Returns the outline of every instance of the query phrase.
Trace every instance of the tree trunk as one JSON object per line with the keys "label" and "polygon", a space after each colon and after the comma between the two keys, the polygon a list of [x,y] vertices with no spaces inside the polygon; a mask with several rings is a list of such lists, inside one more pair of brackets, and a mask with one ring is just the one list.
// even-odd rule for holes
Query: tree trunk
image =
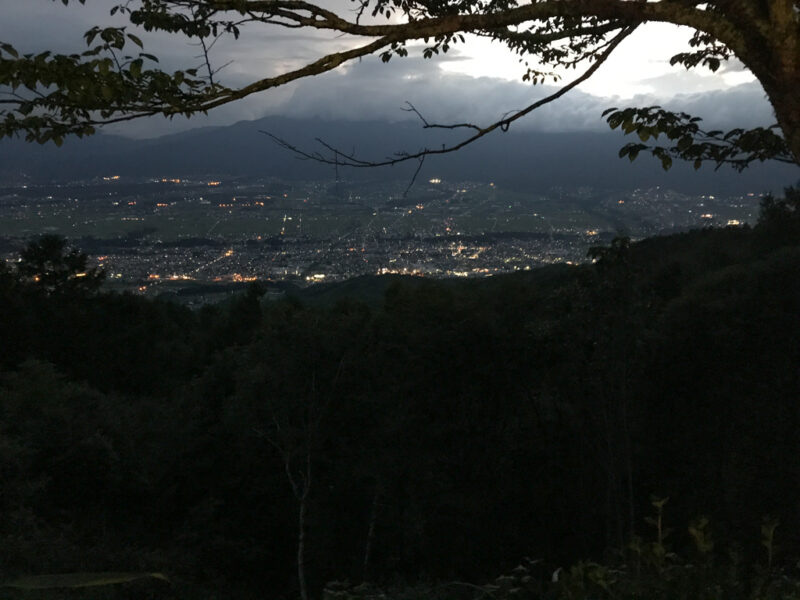
{"label": "tree trunk", "polygon": [[308,600],[305,567],[305,540],[306,534],[305,527],[308,504],[309,493],[311,488],[312,482],[311,459],[310,448],[306,447],[305,470],[302,474],[302,487],[297,495],[299,501],[298,522],[298,536],[297,559],[298,578],[301,600]]}
{"label": "tree trunk", "polygon": [[301,600],[308,600],[305,570],[305,522],[307,511],[307,487],[300,499],[299,506],[298,529],[297,566]]}
{"label": "tree trunk", "polygon": [[793,0],[769,0],[767,21],[763,25],[769,28],[769,36],[746,49],[746,56],[738,56],[753,73],[762,85],[772,106],[790,151],[796,163],[800,166],[800,75],[800,24]]}
{"label": "tree trunk", "polygon": [[379,496],[380,498],[380,487],[376,485],[371,508],[367,536],[365,545],[362,575],[362,580],[366,582],[368,579],[369,566],[375,534],[375,528],[377,519]]}
{"label": "tree trunk", "polygon": [[761,83],[772,106],[789,149],[796,163],[800,166],[800,57],[788,56],[783,47],[773,51],[769,61],[762,64],[757,64],[750,68]]}
{"label": "tree trunk", "polygon": [[772,94],[767,92],[790,151],[796,163],[800,166],[800,75],[793,77],[788,90]]}

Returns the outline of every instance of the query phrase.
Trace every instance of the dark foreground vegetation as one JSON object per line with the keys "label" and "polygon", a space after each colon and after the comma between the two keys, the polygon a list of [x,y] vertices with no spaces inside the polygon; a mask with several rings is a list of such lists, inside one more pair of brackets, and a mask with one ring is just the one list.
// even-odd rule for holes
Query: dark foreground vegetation
{"label": "dark foreground vegetation", "polygon": [[[380,588],[399,598],[701,598],[800,597],[794,577],[800,545],[800,194],[789,189],[784,201],[767,200],[757,227],[705,230],[629,244],[623,239],[593,251],[595,265],[550,267],[523,274],[476,281],[397,280],[377,304],[351,299],[265,302],[256,286],[224,305],[193,311],[174,304],[99,292],[101,274],[86,270],[82,257],[47,238],[28,247],[21,264],[0,270],[0,474],[0,579],[47,573],[114,571],[164,572],[171,578],[82,593],[80,597],[269,598],[320,597],[327,583],[329,599],[378,598]],[[79,597],[75,592],[12,592],[29,597]]]}

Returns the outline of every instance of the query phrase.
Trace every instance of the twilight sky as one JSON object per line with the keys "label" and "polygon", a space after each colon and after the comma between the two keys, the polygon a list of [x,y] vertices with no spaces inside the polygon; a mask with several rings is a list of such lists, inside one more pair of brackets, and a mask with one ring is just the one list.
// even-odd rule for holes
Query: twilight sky
{"label": "twilight sky", "polygon": [[[298,82],[219,109],[204,117],[167,121],[159,117],[112,130],[137,137],[150,137],[203,125],[221,125],[268,115],[357,119],[412,119],[401,109],[409,100],[432,122],[469,121],[488,124],[510,110],[519,109],[554,89],[521,83],[522,69],[516,56],[485,40],[473,38],[442,58],[427,62],[411,49],[411,57],[384,64],[376,57],[366,58],[331,73]],[[651,25],[640,29],[624,43],[593,78],[566,96],[513,126],[549,130],[604,129],[600,114],[607,107],[656,104],[689,112],[718,127],[768,125],[775,121],[760,85],[734,61],[715,74],[701,69],[690,71],[669,65],[669,57],[685,48],[691,31],[667,25]],[[81,34],[95,24],[126,24],[123,19],[108,17],[108,10],[120,0],[87,0],[86,6],[75,4],[67,7],[51,0],[0,0],[0,40],[10,42],[25,53],[50,49],[72,53],[85,48]],[[299,66],[325,53],[348,47],[354,40],[325,33],[249,27],[238,41],[224,40],[214,48],[215,65],[228,64],[220,74],[224,84],[233,86]],[[177,37],[136,32],[145,42],[145,50],[158,55],[164,68],[197,66],[198,48]],[[325,5],[344,15],[353,8],[349,0],[325,0]],[[572,71],[565,74],[565,82],[576,76]]]}

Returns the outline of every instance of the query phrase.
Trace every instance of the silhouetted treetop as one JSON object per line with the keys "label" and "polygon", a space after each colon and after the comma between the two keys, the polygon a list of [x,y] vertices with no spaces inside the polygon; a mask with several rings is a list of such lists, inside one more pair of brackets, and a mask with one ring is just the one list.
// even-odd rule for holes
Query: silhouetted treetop
{"label": "silhouetted treetop", "polygon": [[30,242],[20,253],[20,259],[14,266],[15,271],[21,282],[31,288],[50,294],[69,294],[88,295],[97,291],[105,277],[105,273],[98,267],[88,267],[88,256],[77,249],[69,247],[66,238],[49,234]]}

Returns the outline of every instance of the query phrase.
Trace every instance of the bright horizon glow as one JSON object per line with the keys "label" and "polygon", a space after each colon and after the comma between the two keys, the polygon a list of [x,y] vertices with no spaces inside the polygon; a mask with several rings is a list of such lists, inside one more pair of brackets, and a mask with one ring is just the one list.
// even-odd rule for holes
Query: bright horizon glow
{"label": "bright horizon glow", "polygon": [[[629,98],[638,95],[672,96],[685,93],[695,93],[728,88],[756,80],[753,75],[733,61],[716,73],[700,67],[688,71],[682,66],[670,66],[669,59],[675,54],[689,49],[688,42],[692,34],[692,29],[667,24],[653,23],[640,27],[629,39],[625,40],[593,77],[581,85],[579,89],[594,96]],[[485,39],[471,36],[464,45],[458,45],[458,59],[439,63],[445,73],[457,73],[477,77],[490,77],[519,82],[525,70],[517,55],[511,53],[503,46]],[[561,85],[581,74],[582,70],[561,70]]]}

